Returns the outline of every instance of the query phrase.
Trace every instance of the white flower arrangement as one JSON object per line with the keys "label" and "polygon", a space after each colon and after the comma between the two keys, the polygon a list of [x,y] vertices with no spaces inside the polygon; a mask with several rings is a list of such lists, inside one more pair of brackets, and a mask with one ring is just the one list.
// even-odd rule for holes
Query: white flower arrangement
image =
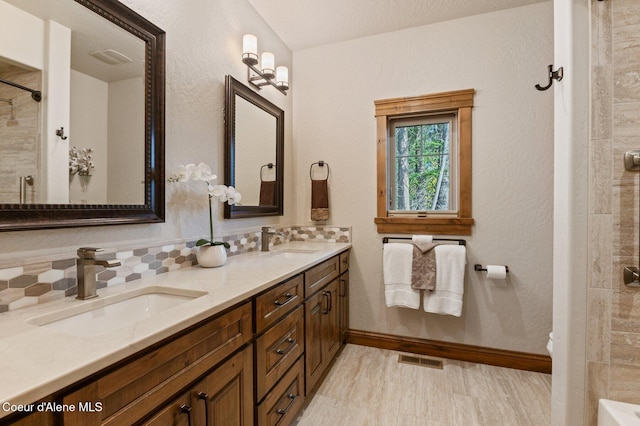
{"label": "white flower arrangement", "polygon": [[92,159],[93,148],[85,148],[79,151],[75,146],[71,146],[69,150],[69,174],[73,176],[73,175],[77,174],[81,176],[91,176],[94,168],[95,168],[95,164]]}
{"label": "white flower arrangement", "polygon": [[201,239],[196,242],[196,246],[200,246],[209,245],[213,246],[218,245],[224,245],[227,249],[231,246],[226,242],[214,242],[212,198],[216,198],[222,203],[226,202],[230,205],[237,203],[241,200],[241,194],[235,190],[234,186],[218,185],[213,185],[211,182],[218,178],[211,173],[211,168],[203,162],[197,165],[192,163],[185,165],[180,165],[177,173],[168,177],[168,182],[187,182],[191,180],[196,181],[202,181],[207,184],[208,192],[209,210],[210,240]]}

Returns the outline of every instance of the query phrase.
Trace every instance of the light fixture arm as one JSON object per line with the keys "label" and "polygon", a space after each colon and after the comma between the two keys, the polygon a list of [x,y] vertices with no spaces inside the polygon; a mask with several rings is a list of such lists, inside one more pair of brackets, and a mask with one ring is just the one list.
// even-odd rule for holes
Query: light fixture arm
{"label": "light fixture arm", "polygon": [[[245,61],[243,58],[243,63],[248,67],[247,74],[247,78],[249,83],[255,87],[259,89],[267,85],[271,85],[279,91],[286,96],[286,89],[281,87],[276,84],[274,80],[266,77],[260,70],[250,63],[250,61]],[[256,74],[252,76],[252,70]]]}

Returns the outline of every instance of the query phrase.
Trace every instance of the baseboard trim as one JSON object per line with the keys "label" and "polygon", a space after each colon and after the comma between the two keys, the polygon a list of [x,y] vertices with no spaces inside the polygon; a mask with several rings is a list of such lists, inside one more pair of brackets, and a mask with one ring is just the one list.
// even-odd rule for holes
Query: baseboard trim
{"label": "baseboard trim", "polygon": [[551,357],[543,355],[469,345],[464,344],[422,339],[350,329],[347,333],[347,343],[373,347],[451,359],[485,364],[509,368],[546,373],[552,373],[552,362]]}

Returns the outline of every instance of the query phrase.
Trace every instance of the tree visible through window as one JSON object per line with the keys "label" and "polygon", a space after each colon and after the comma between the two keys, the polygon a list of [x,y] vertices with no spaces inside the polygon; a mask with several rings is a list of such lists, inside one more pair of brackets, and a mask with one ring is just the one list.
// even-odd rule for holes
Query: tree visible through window
{"label": "tree visible through window", "polygon": [[393,160],[390,164],[391,169],[388,176],[392,176],[389,212],[405,212],[450,211],[455,208],[452,204],[453,198],[450,193],[450,180],[452,162],[451,158],[453,127],[453,114],[442,117],[421,117],[409,119],[392,120],[390,130],[391,147]]}

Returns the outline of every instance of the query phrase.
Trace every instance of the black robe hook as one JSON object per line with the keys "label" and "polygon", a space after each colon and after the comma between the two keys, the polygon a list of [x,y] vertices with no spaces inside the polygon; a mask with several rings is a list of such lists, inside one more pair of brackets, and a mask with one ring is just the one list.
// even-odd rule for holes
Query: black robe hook
{"label": "black robe hook", "polygon": [[557,71],[553,71],[553,65],[549,65],[548,68],[549,77],[548,84],[544,87],[538,84],[535,85],[535,88],[540,91],[544,91],[548,89],[552,86],[553,80],[561,81],[563,77],[563,67],[560,67]]}
{"label": "black robe hook", "polygon": [[60,137],[63,140],[65,140],[69,137],[65,136],[64,135],[64,129],[62,126],[60,129],[56,130],[56,136]]}

